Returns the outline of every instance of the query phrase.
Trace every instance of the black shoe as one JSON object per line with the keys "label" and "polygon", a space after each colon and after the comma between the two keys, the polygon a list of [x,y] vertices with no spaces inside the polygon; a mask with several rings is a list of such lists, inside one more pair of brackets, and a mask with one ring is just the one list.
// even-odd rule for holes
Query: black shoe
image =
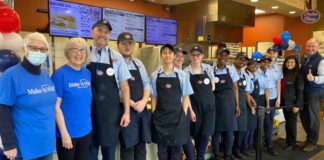
{"label": "black shoe", "polygon": [[284,150],[294,150],[295,148],[295,146],[288,145],[284,147]]}
{"label": "black shoe", "polygon": [[233,153],[234,156],[238,159],[245,160],[247,158],[245,156],[238,152],[237,153]]}
{"label": "black shoe", "polygon": [[224,160],[236,160],[236,158],[231,155],[232,156],[226,156],[225,155]]}
{"label": "black shoe", "polygon": [[275,151],[273,147],[269,148],[267,150],[270,155],[274,156],[278,156],[278,153]]}
{"label": "black shoe", "polygon": [[246,156],[252,156],[249,152],[249,150],[244,150],[240,152],[242,153],[242,154]]}

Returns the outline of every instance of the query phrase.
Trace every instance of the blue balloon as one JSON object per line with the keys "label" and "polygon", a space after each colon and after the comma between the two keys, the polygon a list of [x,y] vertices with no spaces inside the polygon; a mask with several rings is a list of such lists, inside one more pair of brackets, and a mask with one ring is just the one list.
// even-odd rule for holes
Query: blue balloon
{"label": "blue balloon", "polygon": [[0,72],[3,72],[10,67],[15,65],[20,62],[20,59],[14,51],[6,49],[2,49],[4,50],[0,50]]}
{"label": "blue balloon", "polygon": [[256,51],[252,53],[251,59],[259,61],[262,57],[263,56],[261,52],[257,51]]}
{"label": "blue balloon", "polygon": [[287,31],[285,31],[281,33],[281,37],[284,42],[288,42],[290,40],[291,36],[289,32]]}
{"label": "blue balloon", "polygon": [[288,49],[289,45],[288,42],[283,41],[280,45],[280,50],[284,50]]}

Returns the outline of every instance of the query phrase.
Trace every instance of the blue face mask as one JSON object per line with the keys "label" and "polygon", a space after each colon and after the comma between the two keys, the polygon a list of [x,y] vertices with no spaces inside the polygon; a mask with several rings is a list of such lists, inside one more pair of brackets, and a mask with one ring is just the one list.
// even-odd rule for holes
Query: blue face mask
{"label": "blue face mask", "polygon": [[27,57],[26,57],[30,63],[36,66],[38,66],[45,62],[47,55],[46,53],[36,52],[29,51],[29,53]]}

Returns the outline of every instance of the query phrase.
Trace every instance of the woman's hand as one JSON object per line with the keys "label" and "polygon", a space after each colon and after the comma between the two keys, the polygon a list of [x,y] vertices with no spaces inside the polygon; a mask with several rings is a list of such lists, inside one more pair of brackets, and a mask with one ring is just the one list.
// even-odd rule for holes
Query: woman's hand
{"label": "woman's hand", "polygon": [[73,148],[73,146],[71,138],[69,134],[66,134],[62,135],[62,144],[64,148],[68,149],[68,150]]}
{"label": "woman's hand", "polygon": [[191,110],[190,109],[191,119],[192,122],[196,122],[196,117],[195,113]]}

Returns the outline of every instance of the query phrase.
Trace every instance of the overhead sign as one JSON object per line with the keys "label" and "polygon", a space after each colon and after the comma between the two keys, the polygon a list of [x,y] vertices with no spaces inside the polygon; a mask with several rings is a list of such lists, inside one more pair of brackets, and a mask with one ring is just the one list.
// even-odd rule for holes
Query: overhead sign
{"label": "overhead sign", "polygon": [[301,20],[305,23],[309,24],[316,23],[320,18],[320,12],[316,10],[310,9],[305,11],[304,11],[301,16]]}

